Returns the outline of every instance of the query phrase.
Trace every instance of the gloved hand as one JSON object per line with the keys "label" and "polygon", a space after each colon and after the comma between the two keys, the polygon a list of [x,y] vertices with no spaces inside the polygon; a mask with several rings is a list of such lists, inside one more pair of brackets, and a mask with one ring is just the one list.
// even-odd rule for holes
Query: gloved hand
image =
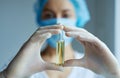
{"label": "gloved hand", "polygon": [[74,59],[68,60],[66,61],[64,66],[66,67],[67,66],[79,66],[89,69],[98,74],[104,75],[105,77],[110,78],[120,78],[120,68],[118,62],[109,49],[105,44],[96,37],[84,29],[82,28],[69,27],[65,26],[64,28],[64,32],[65,31],[67,36],[69,37],[73,37],[77,39],[84,47],[85,51],[85,54],[83,58],[79,59]]}
{"label": "gloved hand", "polygon": [[46,40],[47,39],[51,37],[52,35],[60,33],[60,31],[63,27],[59,25],[55,25],[53,26],[49,26],[41,27],[38,29],[36,31],[22,47],[19,51],[18,53],[9,65],[5,71],[6,73],[7,78],[26,78],[35,73],[45,70],[57,70],[61,71],[62,67],[56,66],[56,65],[52,63],[48,63],[44,61],[41,57],[40,51],[43,44]]}

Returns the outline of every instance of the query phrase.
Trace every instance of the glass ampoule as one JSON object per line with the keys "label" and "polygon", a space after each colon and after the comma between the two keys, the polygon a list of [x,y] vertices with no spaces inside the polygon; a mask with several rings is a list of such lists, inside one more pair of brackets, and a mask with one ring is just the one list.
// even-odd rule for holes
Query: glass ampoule
{"label": "glass ampoule", "polygon": [[56,44],[56,51],[57,61],[57,65],[61,65],[60,66],[64,64],[64,48],[65,50],[64,46],[65,48],[65,43],[63,37],[63,31],[62,29],[59,35],[59,39]]}

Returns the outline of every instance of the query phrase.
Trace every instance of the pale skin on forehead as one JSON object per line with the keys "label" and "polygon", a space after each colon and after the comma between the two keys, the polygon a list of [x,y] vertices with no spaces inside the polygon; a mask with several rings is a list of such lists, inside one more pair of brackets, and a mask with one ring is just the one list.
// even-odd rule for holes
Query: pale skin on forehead
{"label": "pale skin on forehead", "polygon": [[55,10],[59,10],[68,9],[74,10],[74,8],[72,4],[69,0],[48,0],[48,1],[45,7],[49,7]]}
{"label": "pale skin on forehead", "polygon": [[63,10],[69,10],[69,13],[70,11],[73,16],[73,18],[77,18],[75,16],[75,10],[73,4],[68,0],[48,0],[48,1],[45,5],[44,10],[46,8],[51,10],[55,12],[57,14],[61,13]]}

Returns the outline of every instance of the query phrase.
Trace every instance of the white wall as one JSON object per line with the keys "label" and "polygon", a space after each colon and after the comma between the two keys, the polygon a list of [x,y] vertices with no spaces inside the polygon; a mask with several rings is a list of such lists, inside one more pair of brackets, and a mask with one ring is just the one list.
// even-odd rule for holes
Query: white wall
{"label": "white wall", "polygon": [[116,3],[115,10],[115,49],[116,55],[119,61],[120,64],[120,0],[116,0],[115,5]]}
{"label": "white wall", "polygon": [[3,64],[8,62],[8,58],[9,59],[17,53],[19,49],[22,45],[28,38],[36,29],[35,21],[34,16],[33,8],[34,0],[0,0],[0,69],[2,65],[3,67]]}
{"label": "white wall", "polygon": [[114,11],[114,7],[115,9],[114,4],[115,0],[96,0],[96,11],[95,9],[96,13],[96,20],[95,24],[96,22],[95,26],[96,24],[95,28],[95,32],[96,36],[100,38],[103,42],[105,42],[113,53],[114,53],[114,26],[115,28],[114,23],[114,16],[115,18],[114,14],[115,16]]}

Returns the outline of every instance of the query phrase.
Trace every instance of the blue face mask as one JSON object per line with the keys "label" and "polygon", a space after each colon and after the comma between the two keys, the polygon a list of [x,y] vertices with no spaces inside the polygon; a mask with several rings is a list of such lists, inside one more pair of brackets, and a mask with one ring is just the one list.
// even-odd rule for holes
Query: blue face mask
{"label": "blue face mask", "polygon": [[[45,20],[41,21],[39,25],[44,26],[46,26],[51,25],[51,26],[59,23],[65,26],[72,26],[76,27],[76,20],[69,19],[61,18],[59,19],[53,19]],[[59,39],[59,34],[55,35],[52,36],[52,37],[47,40],[48,46],[49,44],[52,48],[56,48],[56,43]],[[64,30],[63,33],[63,38],[65,41],[65,46],[72,42],[73,38],[69,37],[66,36]]]}

